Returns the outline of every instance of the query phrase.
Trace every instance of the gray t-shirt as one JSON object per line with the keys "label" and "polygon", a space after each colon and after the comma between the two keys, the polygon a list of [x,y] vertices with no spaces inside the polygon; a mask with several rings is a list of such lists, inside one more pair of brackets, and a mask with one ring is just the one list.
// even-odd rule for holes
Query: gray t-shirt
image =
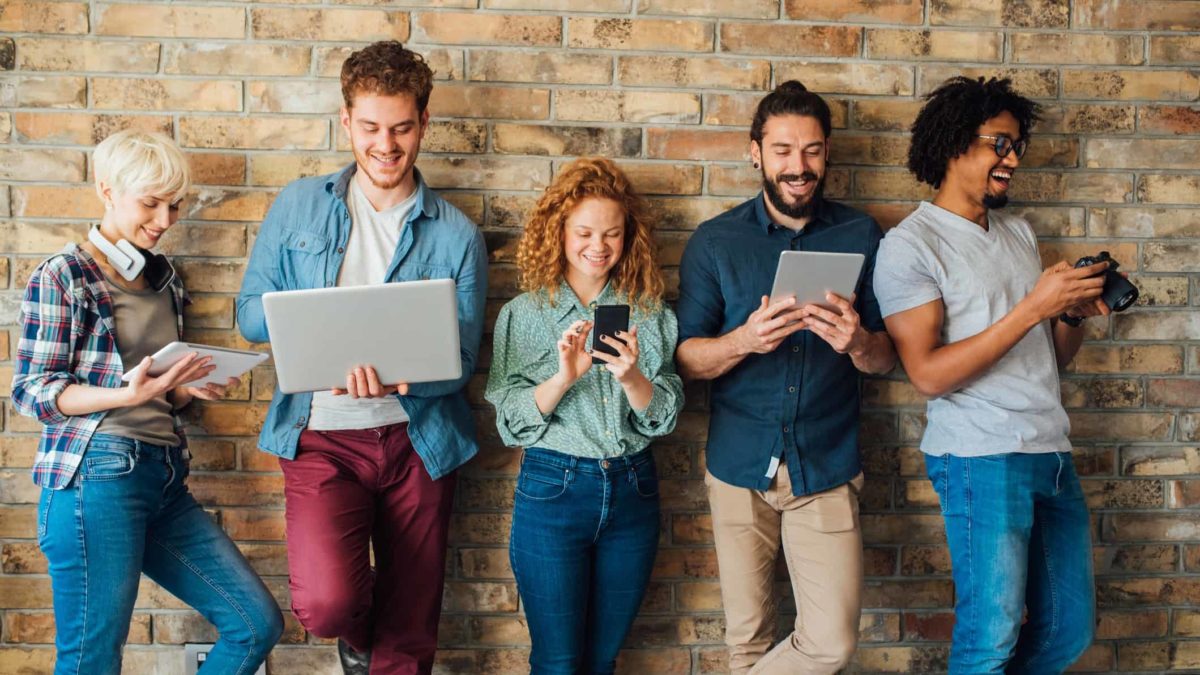
{"label": "gray t-shirt", "polygon": [[[130,369],[168,344],[179,339],[173,295],[168,286],[158,292],[151,290],[128,290],[106,276],[107,286],[112,299],[118,351],[125,368]],[[175,430],[173,407],[164,394],[138,406],[113,409],[102,418],[96,432],[126,437],[157,445],[176,446],[181,442]]]}
{"label": "gray t-shirt", "polygon": [[[875,292],[884,318],[941,298],[945,307],[942,338],[946,345],[981,333],[1006,315],[1034,288],[1042,271],[1035,236],[1028,222],[996,210],[988,211],[989,230],[944,209],[924,201],[915,212],[888,233],[879,247],[874,279]],[[978,456],[1011,453],[1070,452],[1068,419],[1061,403],[1059,378],[1049,320],[1044,321],[1026,334],[1011,350],[986,372],[957,390],[927,402],[927,427],[920,449],[931,455]]]}

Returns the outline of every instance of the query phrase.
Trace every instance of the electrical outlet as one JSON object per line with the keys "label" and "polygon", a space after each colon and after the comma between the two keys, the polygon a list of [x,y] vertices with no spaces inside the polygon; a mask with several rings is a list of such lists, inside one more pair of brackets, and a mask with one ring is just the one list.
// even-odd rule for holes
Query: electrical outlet
{"label": "electrical outlet", "polygon": [[[197,675],[199,668],[203,664],[214,645],[210,643],[189,643],[185,645],[185,654],[184,675]],[[267,675],[266,666],[264,664],[259,666],[256,675]]]}

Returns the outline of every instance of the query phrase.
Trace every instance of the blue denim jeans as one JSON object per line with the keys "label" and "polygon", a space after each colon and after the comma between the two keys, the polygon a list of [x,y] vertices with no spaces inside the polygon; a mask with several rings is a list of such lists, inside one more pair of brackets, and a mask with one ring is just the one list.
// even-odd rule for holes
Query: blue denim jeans
{"label": "blue denim jeans", "polygon": [[121,669],[122,648],[126,639],[142,572],[198,611],[217,627],[220,637],[204,665],[203,673],[253,674],[282,634],[283,622],[277,603],[230,539],[202,509],[185,486],[189,468],[180,448],[167,448],[108,434],[95,434],[90,441],[77,474],[65,490],[42,490],[38,511],[38,541],[49,562],[56,627],[56,674],[116,675]]}
{"label": "blue denim jeans", "polygon": [[1089,518],[1080,484],[1068,452],[1040,454],[1007,454],[965,458],[952,456],[926,457],[927,472],[940,499],[951,556],[956,593],[955,619],[950,660],[950,673],[968,675],[995,673],[1045,674],[1062,672],[1088,648],[1094,635],[1095,607]]}
{"label": "blue denim jeans", "polygon": [[659,526],[658,482],[654,461],[649,449],[626,457],[603,460],[584,459],[533,447],[525,452],[517,483],[509,555],[531,635],[531,675],[613,673],[618,652],[636,616],[649,581],[657,549]]}

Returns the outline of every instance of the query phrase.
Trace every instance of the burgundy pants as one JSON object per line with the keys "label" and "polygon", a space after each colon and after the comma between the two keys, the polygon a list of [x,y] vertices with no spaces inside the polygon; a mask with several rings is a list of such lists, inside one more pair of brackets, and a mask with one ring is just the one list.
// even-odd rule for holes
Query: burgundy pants
{"label": "burgundy pants", "polygon": [[[293,614],[308,631],[321,638],[340,637],[357,651],[372,651],[371,674],[430,674],[434,659],[444,579],[447,533],[455,483],[453,474],[434,482],[411,444],[405,423],[372,429],[302,432],[295,460],[280,460],[285,481],[287,546]],[[375,570],[370,567],[370,546],[374,544]]]}

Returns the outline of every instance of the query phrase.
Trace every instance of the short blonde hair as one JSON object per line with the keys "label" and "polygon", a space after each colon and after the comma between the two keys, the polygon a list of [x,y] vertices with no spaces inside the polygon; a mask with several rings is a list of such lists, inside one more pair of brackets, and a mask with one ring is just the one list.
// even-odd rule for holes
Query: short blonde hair
{"label": "short blonde hair", "polygon": [[126,129],[112,134],[99,143],[93,152],[93,164],[96,188],[100,192],[102,183],[107,184],[114,193],[123,194],[133,193],[167,197],[173,202],[183,197],[190,186],[190,172],[186,158],[173,140],[160,133]]}

